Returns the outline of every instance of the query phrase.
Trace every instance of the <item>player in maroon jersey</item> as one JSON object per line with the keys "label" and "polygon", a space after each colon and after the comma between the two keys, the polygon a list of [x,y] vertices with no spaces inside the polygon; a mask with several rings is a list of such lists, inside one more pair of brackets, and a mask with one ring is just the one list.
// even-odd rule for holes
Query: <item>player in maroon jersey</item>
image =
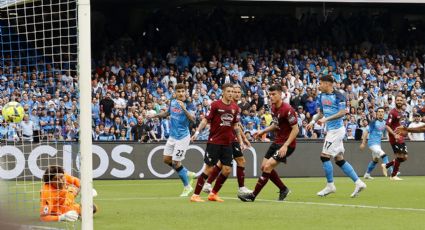
{"label": "player in maroon jersey", "polygon": [[217,194],[226,180],[231,171],[232,161],[232,146],[231,144],[236,135],[241,145],[243,145],[238,124],[240,118],[239,107],[234,103],[232,98],[233,94],[233,84],[223,84],[222,88],[223,94],[222,99],[217,101],[212,102],[210,112],[201,122],[195,133],[192,137],[192,141],[195,140],[200,131],[205,127],[208,122],[210,123],[210,132],[204,158],[205,167],[203,173],[198,178],[195,190],[190,200],[193,202],[204,202],[199,195],[205,182],[214,166],[220,161],[223,166],[220,174],[211,192],[208,196],[208,200],[213,201],[224,202]]}
{"label": "player in maroon jersey", "polygon": [[[244,156],[242,152],[245,148],[249,148],[251,145],[249,141],[245,136],[246,135],[241,135],[242,139],[243,139],[244,145],[241,146],[236,136],[232,143],[233,157],[237,165],[236,175],[238,182],[238,194],[245,193],[251,193],[252,191],[245,187],[245,160]],[[206,193],[210,193],[212,189],[211,183],[217,178],[222,168],[222,164],[220,162],[213,167],[207,181],[204,185],[202,190]],[[241,97],[241,86],[236,83],[233,87],[233,102],[237,104]],[[243,128],[239,121],[238,126],[239,124],[240,132],[243,133]],[[239,112],[240,114],[240,107]]]}
{"label": "player in maroon jersey", "polygon": [[296,112],[294,110],[289,104],[283,102],[281,95],[282,95],[282,87],[279,85],[274,85],[269,88],[269,93],[272,106],[272,110],[273,122],[269,127],[254,134],[254,137],[258,137],[270,131],[275,131],[276,135],[274,142],[272,143],[264,157],[261,167],[263,172],[261,176],[258,180],[255,189],[252,193],[238,195],[239,199],[246,202],[253,202],[264,186],[265,186],[269,179],[279,188],[279,201],[283,201],[290,191],[281,180],[275,169],[281,161],[282,162],[286,163],[286,159],[294,152],[296,145],[296,137],[299,131]]}
{"label": "player in maroon jersey", "polygon": [[387,176],[387,169],[393,165],[393,170],[390,177],[391,180],[403,180],[397,176],[401,162],[406,161],[408,156],[407,148],[405,144],[404,137],[394,132],[397,127],[401,126],[400,122],[405,116],[404,112],[402,108],[404,104],[404,98],[401,96],[397,96],[395,100],[396,100],[396,107],[391,110],[388,117],[387,122],[387,130],[389,134],[389,140],[395,155],[395,159],[387,164],[381,164],[383,173]]}

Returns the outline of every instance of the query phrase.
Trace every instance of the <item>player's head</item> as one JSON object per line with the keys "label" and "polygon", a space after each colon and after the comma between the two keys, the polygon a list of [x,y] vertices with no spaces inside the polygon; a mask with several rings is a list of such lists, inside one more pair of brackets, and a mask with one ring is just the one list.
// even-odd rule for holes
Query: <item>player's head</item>
{"label": "player's head", "polygon": [[379,107],[376,112],[376,115],[377,119],[382,120],[384,119],[385,111],[386,110],[382,107]]}
{"label": "player's head", "polygon": [[395,100],[396,108],[398,109],[402,109],[402,107],[404,104],[404,99],[401,95],[397,95],[399,96],[396,96]]}
{"label": "player's head", "polygon": [[327,75],[320,78],[320,91],[326,93],[328,93],[332,91],[333,87],[334,80],[332,76]]}
{"label": "player's head", "polygon": [[186,91],[186,86],[182,83],[178,83],[175,88],[176,96],[177,100],[184,101],[185,101],[186,97],[185,99]]}
{"label": "player's head", "polygon": [[270,99],[272,104],[276,104],[281,102],[282,100],[282,86],[280,85],[274,84],[276,85],[272,85],[269,89],[269,93]]}
{"label": "player's head", "polygon": [[61,166],[53,165],[46,169],[46,170],[43,176],[43,181],[44,183],[48,183],[59,189],[61,189],[64,185],[64,170]]}
{"label": "player's head", "polygon": [[233,100],[233,84],[227,83],[226,83],[222,85],[223,98],[225,101],[232,102]]}
{"label": "player's head", "polygon": [[237,103],[241,98],[241,88],[239,84],[234,84],[233,87],[233,100]]}

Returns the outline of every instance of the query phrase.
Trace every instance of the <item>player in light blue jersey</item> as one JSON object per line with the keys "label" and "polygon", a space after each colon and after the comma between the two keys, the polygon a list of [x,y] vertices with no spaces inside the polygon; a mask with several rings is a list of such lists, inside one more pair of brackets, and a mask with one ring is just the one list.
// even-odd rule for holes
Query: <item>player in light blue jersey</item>
{"label": "player in light blue jersey", "polygon": [[[370,122],[368,129],[363,133],[362,140],[363,140],[360,146],[360,149],[363,150],[367,144],[372,153],[372,157],[373,159],[369,162],[367,170],[363,177],[366,179],[374,179],[370,174],[376,166],[380,157],[386,165],[389,161],[388,157],[381,147],[381,141],[384,130],[386,130],[386,122],[384,119],[385,112],[384,108],[381,107],[377,109],[376,115],[376,119]],[[386,172],[383,172],[384,176],[386,175]]]}
{"label": "player in light blue jersey", "polygon": [[184,84],[181,83],[177,84],[175,89],[176,95],[176,99],[173,99],[170,103],[168,111],[165,111],[149,117],[165,117],[170,116],[170,136],[167,141],[164,150],[164,154],[163,161],[177,172],[183,183],[184,187],[182,194],[179,196],[186,197],[194,190],[191,185],[195,175],[194,173],[189,171],[182,165],[181,161],[185,159],[185,155],[190,143],[190,133],[189,128],[190,122],[195,122],[195,118],[193,114],[186,109],[186,105],[184,102],[186,98],[186,88]]}
{"label": "player in light blue jersey", "polygon": [[338,91],[334,90],[333,85],[334,80],[332,76],[328,75],[320,78],[320,89],[321,93],[318,97],[318,101],[317,102],[320,109],[320,112],[314,116],[307,128],[311,129],[315,123],[324,124],[326,123],[327,131],[323,148],[322,147],[321,159],[327,180],[327,184],[325,188],[317,193],[318,196],[325,196],[336,191],[336,188],[334,184],[333,173],[333,166],[330,160],[332,157],[336,164],[341,168],[343,172],[355,182],[355,187],[354,191],[351,195],[351,197],[356,197],[362,190],[366,188],[366,184],[358,177],[354,169],[348,162],[344,160],[343,155],[345,151],[343,144],[343,140],[345,136],[345,129],[343,123],[343,117],[345,116],[346,102],[345,97]]}

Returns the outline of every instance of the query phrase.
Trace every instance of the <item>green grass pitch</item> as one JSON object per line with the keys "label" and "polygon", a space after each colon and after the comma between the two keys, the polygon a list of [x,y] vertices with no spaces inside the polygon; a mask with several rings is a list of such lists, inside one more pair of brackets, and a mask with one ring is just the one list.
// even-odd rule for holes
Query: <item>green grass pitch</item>
{"label": "green grass pitch", "polygon": [[[182,188],[180,180],[95,181],[94,185],[99,195],[95,198],[95,202],[100,208],[100,212],[95,216],[94,223],[95,229],[159,229],[163,230],[186,229],[225,229],[253,229],[257,230],[278,229],[375,229],[400,229],[407,230],[425,229],[425,177],[403,177],[405,181],[392,181],[381,177],[366,181],[368,188],[356,198],[349,198],[355,186],[349,178],[342,177],[334,179],[338,191],[326,197],[319,197],[315,194],[325,186],[325,178],[291,178],[283,180],[292,191],[285,202],[277,202],[277,189],[271,181],[265,187],[254,203],[243,203],[236,197],[237,181],[233,178],[228,180],[223,187],[220,196],[226,201],[222,203],[209,202],[201,203],[191,203],[188,198],[179,198]],[[252,189],[255,185],[256,179],[246,179],[246,186]],[[206,198],[206,194],[202,194],[202,198]]]}

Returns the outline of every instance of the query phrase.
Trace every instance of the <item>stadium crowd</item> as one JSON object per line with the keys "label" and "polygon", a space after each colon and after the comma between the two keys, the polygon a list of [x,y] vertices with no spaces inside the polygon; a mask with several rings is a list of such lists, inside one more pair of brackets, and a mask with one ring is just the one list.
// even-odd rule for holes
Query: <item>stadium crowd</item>
{"label": "stadium crowd", "polygon": [[[347,113],[345,120],[348,139],[360,138],[362,129],[367,128],[369,121],[374,118],[376,108],[383,107],[387,113],[395,104],[395,95],[401,95],[405,98],[406,126],[420,122],[425,122],[424,47],[415,37],[406,33],[408,24],[395,31],[386,30],[386,16],[353,15],[352,18],[337,16],[321,21],[308,14],[299,19],[292,18],[260,19],[244,22],[217,9],[210,16],[159,13],[151,18],[161,18],[157,23],[157,32],[148,30],[141,40],[134,40],[125,35],[107,45],[93,61],[92,86],[92,117],[93,139],[101,141],[137,141],[148,142],[164,140],[169,137],[169,119],[147,119],[147,114],[155,114],[168,109],[169,102],[174,96],[174,87],[178,82],[187,85],[187,106],[196,116],[196,123],[192,125],[192,131],[208,112],[211,102],[221,97],[221,84],[228,83],[240,84],[243,94],[239,106],[242,111],[241,122],[245,129],[245,135],[252,141],[252,134],[270,124],[272,120],[268,92],[269,85],[280,84],[284,87],[283,99],[298,111],[299,138],[323,138],[326,131],[325,127],[315,124],[313,131],[307,131],[306,126],[318,109],[315,100],[319,92],[318,87],[320,76],[333,75],[336,89],[345,95],[347,100]],[[31,130],[43,134],[49,140],[78,140],[79,123],[78,82],[74,72],[63,71],[59,65],[39,62],[37,68],[20,67],[13,62],[6,62],[0,69],[0,108],[11,100],[19,101],[24,107],[27,114],[21,124],[9,124],[3,121],[0,130],[0,139],[17,140],[17,130],[22,129],[22,139],[33,139]],[[199,135],[198,140],[206,140],[208,136],[208,127]],[[262,141],[273,139],[273,134],[268,134]],[[423,135],[414,138],[424,140]],[[400,44],[396,39],[404,39]]]}

